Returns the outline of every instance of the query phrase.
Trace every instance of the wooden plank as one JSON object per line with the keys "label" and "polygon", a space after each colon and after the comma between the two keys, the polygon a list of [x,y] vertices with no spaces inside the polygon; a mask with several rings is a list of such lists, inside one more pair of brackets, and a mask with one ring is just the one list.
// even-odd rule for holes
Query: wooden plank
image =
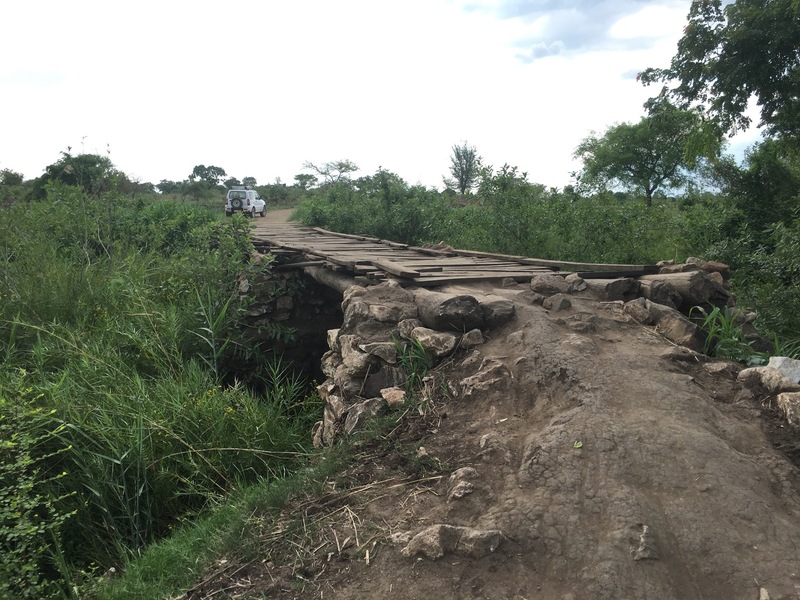
{"label": "wooden plank", "polygon": [[310,230],[326,236],[331,236],[344,238],[349,239],[359,240],[378,241],[377,238],[359,235],[339,233],[329,231],[318,227],[314,227]]}
{"label": "wooden plank", "polygon": [[298,269],[310,266],[321,266],[325,265],[325,261],[321,260],[316,261],[306,261],[294,263],[287,263],[273,267],[277,270],[287,270]]}
{"label": "wooden plank", "polygon": [[372,259],[372,264],[380,269],[385,271],[390,274],[398,276],[398,277],[411,278],[419,277],[420,275],[419,271],[407,268],[402,264],[384,259]]}
{"label": "wooden plank", "polygon": [[565,269],[575,271],[642,271],[657,272],[659,268],[655,265],[615,264],[595,263],[586,263],[550,260],[483,252],[463,250],[457,250],[457,254],[465,256],[475,256],[491,258],[503,258],[517,262],[521,264],[541,266],[554,269]]}
{"label": "wooden plank", "polygon": [[[417,265],[413,266],[414,270],[415,270],[421,273],[432,272],[442,272],[444,267],[438,266],[421,266]],[[411,267],[411,265],[406,264],[406,266]]]}
{"label": "wooden plank", "polygon": [[409,250],[426,254],[433,256],[456,256],[457,252],[453,250],[441,250],[430,248],[426,248],[418,246],[410,246]]}
{"label": "wooden plank", "polygon": [[328,235],[332,236],[358,240],[364,240],[374,242],[379,242],[397,248],[408,248],[409,245],[386,240],[381,240],[377,238],[359,235],[338,233],[329,231],[321,228],[313,228],[314,231],[327,236]]}
{"label": "wooden plank", "polygon": [[422,277],[410,279],[411,282],[421,286],[433,286],[451,283],[482,281],[499,280],[508,278],[513,279],[518,282],[527,282],[532,279],[532,275],[523,273],[515,274],[485,274],[477,274],[457,276],[427,277]]}
{"label": "wooden plank", "polygon": [[630,277],[634,278],[657,273],[647,268],[646,270],[636,271],[631,270],[615,271],[579,271],[575,273],[583,279],[601,279],[606,278],[610,279]]}

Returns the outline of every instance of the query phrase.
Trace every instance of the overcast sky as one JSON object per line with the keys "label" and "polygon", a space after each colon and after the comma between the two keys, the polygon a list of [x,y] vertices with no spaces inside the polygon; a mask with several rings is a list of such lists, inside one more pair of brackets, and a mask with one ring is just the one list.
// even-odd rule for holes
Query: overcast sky
{"label": "overcast sky", "polygon": [[0,104],[3,121],[0,142],[0,167],[22,172],[27,179],[38,176],[65,151],[109,154],[116,167],[141,181],[184,180],[198,164],[220,166],[233,177],[255,176],[259,183],[292,182],[305,161],[353,160],[365,175],[383,167],[414,183],[441,188],[453,144],[474,144],[486,164],[518,166],[534,182],[563,188],[580,165],[571,157],[577,144],[592,131],[602,132],[614,123],[639,120],[643,102],[658,90],[641,86],[634,77],[647,66],[667,66],[685,24],[690,0],[306,0],[135,0],[11,0],[3,5],[3,33],[0,37]]}

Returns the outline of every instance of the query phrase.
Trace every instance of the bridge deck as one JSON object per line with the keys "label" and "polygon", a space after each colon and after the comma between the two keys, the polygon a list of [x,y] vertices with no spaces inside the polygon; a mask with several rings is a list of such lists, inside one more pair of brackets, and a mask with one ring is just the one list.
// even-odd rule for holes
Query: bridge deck
{"label": "bridge deck", "polygon": [[537,274],[559,272],[575,272],[585,277],[604,277],[637,276],[657,272],[655,265],[621,265],[566,262],[452,249],[448,247],[417,247],[369,237],[336,233],[317,228],[305,227],[290,223],[272,223],[256,222],[252,236],[256,248],[264,253],[293,254],[302,257],[300,265],[320,265],[336,271],[343,271],[372,280],[380,280],[392,277],[421,286],[437,286],[449,283],[510,278],[519,282],[529,281]]}

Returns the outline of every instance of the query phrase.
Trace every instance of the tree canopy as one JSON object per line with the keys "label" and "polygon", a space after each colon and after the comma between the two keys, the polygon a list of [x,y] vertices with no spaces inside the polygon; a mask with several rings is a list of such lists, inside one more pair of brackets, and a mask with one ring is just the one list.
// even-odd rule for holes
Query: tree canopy
{"label": "tree canopy", "polygon": [[325,184],[336,183],[340,181],[349,180],[349,174],[358,171],[358,166],[353,162],[346,159],[330,161],[320,165],[307,161],[303,164],[303,168],[315,171],[318,175],[322,177]]}
{"label": "tree canopy", "polygon": [[450,189],[456,189],[462,196],[473,188],[477,182],[482,160],[474,146],[469,146],[466,141],[460,145],[454,145],[452,149],[450,171],[452,178],[445,178],[444,183]]}
{"label": "tree canopy", "polygon": [[209,187],[213,187],[219,184],[222,179],[227,176],[225,170],[219,167],[211,165],[207,166],[201,164],[194,167],[192,172],[189,177],[189,180],[193,181],[198,180],[205,182]]}
{"label": "tree canopy", "polygon": [[580,174],[581,185],[592,187],[613,184],[640,190],[644,193],[647,205],[651,206],[654,193],[664,186],[677,187],[685,182],[688,169],[694,166],[699,154],[717,154],[721,145],[717,136],[704,130],[696,112],[675,107],[665,100],[650,104],[650,114],[644,117],[637,124],[623,123],[611,127],[601,136],[591,135],[584,139],[575,151],[575,156],[583,161],[584,166]]}
{"label": "tree canopy", "polygon": [[[69,185],[79,187],[90,194],[95,195],[108,190],[112,185],[112,178],[119,174],[109,157],[95,154],[83,154],[73,155],[69,152],[63,152],[59,160],[46,167],[44,174],[40,179],[42,183],[53,180]],[[39,195],[44,194],[42,189]]]}
{"label": "tree canopy", "polygon": [[650,68],[640,74],[640,80],[647,84],[661,81],[674,86],[662,89],[661,95],[670,97],[684,107],[699,105],[728,132],[743,129],[751,124],[746,112],[750,99],[754,97],[760,108],[761,124],[772,135],[800,138],[800,3],[796,0],[738,0],[723,7],[722,0],[693,0],[684,33],[669,67],[664,69]]}

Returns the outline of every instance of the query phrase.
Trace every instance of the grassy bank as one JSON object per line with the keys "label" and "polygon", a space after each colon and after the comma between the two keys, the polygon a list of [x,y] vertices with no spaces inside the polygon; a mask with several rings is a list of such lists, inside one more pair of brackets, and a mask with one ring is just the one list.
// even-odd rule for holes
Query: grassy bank
{"label": "grassy bank", "polygon": [[284,478],[306,459],[310,415],[296,408],[303,405],[305,384],[274,363],[255,375],[271,392],[258,396],[242,385],[221,386],[228,362],[239,353],[257,354],[259,348],[244,348],[236,337],[245,309],[233,287],[242,270],[270,267],[249,264],[248,221],[243,218],[220,219],[220,212],[183,202],[133,201],[110,195],[95,198],[71,186],[51,185],[44,200],[16,204],[0,212],[0,357],[0,490],[0,596],[27,598],[63,598],[98,573],[122,568],[145,549],[244,486]]}

